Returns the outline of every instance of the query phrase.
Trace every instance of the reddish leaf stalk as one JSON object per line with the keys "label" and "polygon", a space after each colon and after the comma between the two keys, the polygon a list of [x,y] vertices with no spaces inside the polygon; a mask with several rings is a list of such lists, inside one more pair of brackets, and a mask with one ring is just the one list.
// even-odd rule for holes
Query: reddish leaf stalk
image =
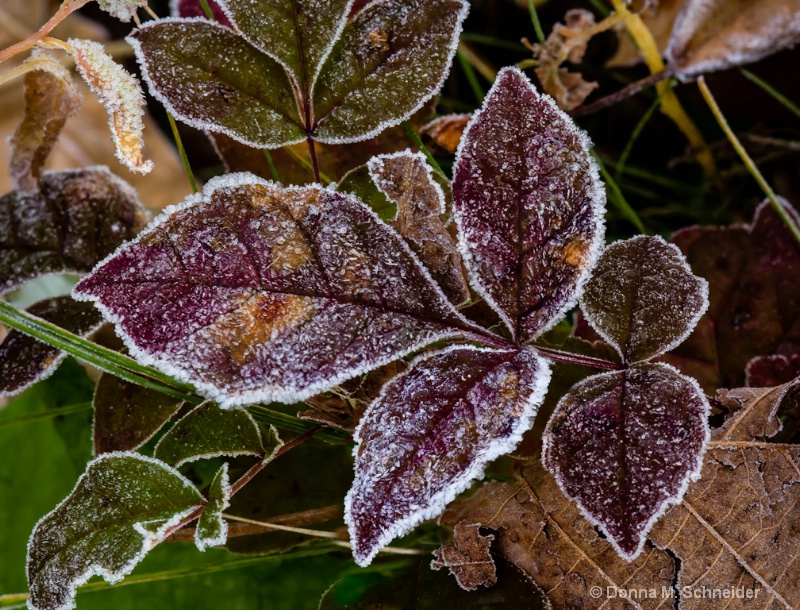
{"label": "reddish leaf stalk", "polygon": [[579,117],[594,113],[621,102],[630,97],[671,77],[672,73],[670,70],[666,69],[634,82],[616,92],[603,97],[590,104],[583,105],[567,113],[572,117]]}
{"label": "reddish leaf stalk", "polygon": [[321,183],[320,172],[316,153],[314,141],[311,136],[308,136],[306,141],[308,146],[310,160],[313,171],[315,182],[322,184]]}
{"label": "reddish leaf stalk", "polygon": [[27,38],[7,48],[0,52],[0,63],[5,61],[16,55],[34,47],[36,44],[49,35],[49,33],[69,15],[89,2],[89,0],[65,0],[54,15],[36,32]]}

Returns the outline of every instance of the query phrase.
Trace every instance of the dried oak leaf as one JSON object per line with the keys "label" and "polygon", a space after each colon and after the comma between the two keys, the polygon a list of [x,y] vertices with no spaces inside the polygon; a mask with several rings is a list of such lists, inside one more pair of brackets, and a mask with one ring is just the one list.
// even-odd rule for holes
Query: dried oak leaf
{"label": "dried oak leaf", "polygon": [[[495,549],[525,572],[546,592],[554,608],[597,609],[610,606],[606,594],[607,588],[671,590],[678,569],[669,554],[648,544],[641,555],[631,562],[624,561],[611,546],[580,513],[578,508],[563,495],[552,476],[544,469],[538,460],[534,460],[523,470],[519,481],[511,483],[490,482],[481,486],[473,496],[452,503],[439,520],[441,524],[454,525],[460,522],[475,523],[496,532]],[[616,599],[611,607],[652,609],[663,607],[663,599],[626,600]],[[599,587],[603,594],[598,599],[589,594],[593,587]]]}
{"label": "dried oak leaf", "polygon": [[594,15],[585,9],[571,9],[565,15],[565,24],[556,23],[544,44],[533,44],[534,55],[538,61],[535,71],[541,83],[543,90],[554,98],[562,109],[571,110],[581,105],[591,92],[599,86],[597,82],[586,82],[580,73],[571,72],[559,66],[566,61],[576,63],[581,61],[585,53],[590,36],[584,33],[595,25]]}
{"label": "dried oak leaf", "polygon": [[681,80],[691,80],[706,72],[725,69],[756,61],[800,42],[800,0],[702,0],[687,0],[675,20],[666,54],[672,69]]}
{"label": "dried oak leaf", "polygon": [[[758,207],[751,225],[735,225],[728,227],[689,227],[679,231],[670,238],[685,254],[693,272],[709,281],[709,307],[685,342],[662,358],[698,380],[707,393],[712,393],[721,387],[738,387],[744,385],[744,370],[754,356],[780,354],[789,357],[800,352],[800,294],[796,279],[800,274],[800,250],[794,238],[774,209],[765,201]],[[798,221],[798,214],[786,204],[787,211]]]}
{"label": "dried oak leaf", "polygon": [[463,589],[472,591],[482,585],[488,587],[495,585],[497,581],[495,564],[490,551],[491,542],[496,538],[491,534],[483,536],[480,532],[481,524],[471,524],[462,522],[457,524],[454,529],[454,541],[433,551],[435,558],[431,563],[431,569],[438,570],[447,567]]}

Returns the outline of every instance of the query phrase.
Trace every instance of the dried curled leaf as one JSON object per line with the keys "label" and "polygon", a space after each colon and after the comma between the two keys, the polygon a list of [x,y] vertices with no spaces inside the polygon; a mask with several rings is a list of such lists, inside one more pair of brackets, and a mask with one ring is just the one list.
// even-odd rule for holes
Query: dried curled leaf
{"label": "dried curled leaf", "polygon": [[581,309],[590,325],[607,341],[615,347],[626,362],[644,361],[669,351],[684,341],[708,308],[708,282],[693,274],[685,258],[678,248],[658,237],[638,236],[609,245],[602,254],[581,298]]}
{"label": "dried curled leaf", "polygon": [[[16,330],[11,330],[0,342],[0,397],[15,395],[53,373],[67,354]],[[96,310],[85,303],[79,303],[68,297],[56,297],[38,302],[26,309],[28,313],[41,318],[73,333],[85,337],[95,332],[102,323],[102,318]]]}
{"label": "dried curled leaf", "polygon": [[87,272],[122,243],[136,235],[146,222],[145,214],[136,194],[130,186],[103,167],[59,172],[44,172],[41,181],[41,190],[37,193],[24,193],[12,192],[0,197],[0,294],[45,274],[64,272]]}
{"label": "dried curled leaf", "polygon": [[672,68],[680,80],[691,80],[707,72],[726,69],[753,62],[784,49],[789,48],[800,42],[800,0],[760,0],[756,2],[745,0],[687,0],[675,20],[666,53]]}
{"label": "dried curled leaf", "polygon": [[563,110],[568,111],[580,106],[592,91],[599,86],[597,82],[586,82],[580,73],[572,72],[560,66],[566,61],[577,63],[582,60],[592,34],[590,30],[596,25],[593,13],[583,9],[571,9],[565,13],[565,24],[556,23],[544,44],[533,44],[534,55],[538,62],[535,71],[545,92],[553,97]]}
{"label": "dried curled leaf", "polygon": [[532,423],[536,410],[543,399],[551,375],[546,362],[532,350],[502,351],[455,346],[440,352],[420,357],[408,371],[390,381],[364,415],[355,434],[355,480],[345,502],[345,520],[348,525],[355,559],[360,566],[368,565],[380,548],[425,520],[434,517],[476,478],[482,476],[484,466],[490,461],[512,450]]}
{"label": "dried curled leaf", "polygon": [[528,341],[549,329],[574,305],[603,244],[605,194],[595,163],[589,154],[590,141],[547,96],[539,95],[522,72],[513,67],[501,71],[481,110],[474,115],[461,142],[454,171],[453,190],[455,218],[459,229],[460,246],[473,286],[500,315],[518,342]]}
{"label": "dried curled leaf", "polygon": [[389,155],[381,155],[369,160],[368,167],[370,176],[380,191],[397,206],[397,215],[390,223],[406,241],[423,263],[454,305],[463,305],[471,297],[462,273],[462,260],[456,244],[440,218],[446,211],[445,195],[433,176],[432,171],[423,154],[405,151]]}
{"label": "dried curled leaf", "polygon": [[203,498],[191,482],[166,464],[134,453],[110,453],[99,457],[90,463],[71,494],[58,506],[37,523],[29,540],[27,573],[30,593],[28,604],[33,610],[57,610],[74,608],[76,589],[94,575],[100,575],[110,583],[115,583],[131,572],[149,551],[163,540],[169,531],[203,502]]}
{"label": "dried curled leaf", "polygon": [[455,154],[467,125],[472,118],[472,114],[453,114],[439,117],[429,122],[420,129],[420,136],[423,142],[433,154],[444,156]]}
{"label": "dried curled leaf", "polygon": [[200,551],[205,551],[209,547],[222,546],[227,542],[228,525],[222,514],[230,505],[231,489],[228,471],[228,463],[224,463],[213,479],[209,489],[207,502],[199,518],[195,531],[194,540],[197,547]]}
{"label": "dried curled leaf", "polygon": [[699,478],[709,433],[707,420],[710,413],[710,405],[696,382],[664,364],[639,364],[629,369],[590,377],[574,386],[560,402],[549,422],[543,438],[543,461],[567,496],[575,501],[589,520],[599,526],[624,558],[635,559],[642,550],[649,530],[669,506],[680,502],[690,481]]}
{"label": "dried curled leaf", "polygon": [[137,9],[147,5],[148,0],[98,0],[98,4],[101,9],[116,18],[124,22],[129,22],[135,16]]}
{"label": "dried curled leaf", "polygon": [[10,141],[9,168],[15,190],[23,192],[36,192],[39,187],[39,181],[44,165],[66,122],[80,108],[81,96],[72,84],[69,73],[58,61],[48,54],[36,53],[25,63],[37,65],[36,69],[26,74],[24,80],[25,115]]}
{"label": "dried curled leaf", "polygon": [[273,428],[268,437],[263,439],[259,427],[247,410],[241,409],[224,410],[212,402],[205,402],[197,407],[177,422],[160,440],[154,449],[154,457],[177,468],[186,463],[200,459],[223,456],[255,455],[272,454],[282,443]]}
{"label": "dried curled leaf", "polygon": [[142,138],[145,101],[139,82],[105,52],[103,45],[97,42],[72,38],[68,41],[79,73],[103,104],[109,115],[109,125],[119,161],[131,171],[143,174],[150,172],[153,167],[152,161],[144,161],[142,154],[144,143]]}
{"label": "dried curled leaf", "polygon": [[289,402],[305,399],[444,337],[460,335],[472,328],[455,310],[399,236],[356,199],[318,186],[284,188],[243,173],[212,179],[202,193],[167,211],[133,242],[127,244],[76,286],[74,293],[77,299],[94,300],[115,324],[133,356],[193,385],[224,406],[274,400]]}
{"label": "dried curled leaf", "polygon": [[116,451],[127,451],[139,448],[149,440],[169,421],[175,416],[183,404],[182,400],[126,381],[112,375],[103,373],[97,383],[93,400],[93,442],[95,455]]}
{"label": "dried curled leaf", "polygon": [[460,587],[469,591],[474,591],[481,585],[488,587],[494,586],[497,581],[495,562],[491,555],[490,550],[491,542],[495,539],[494,535],[480,535],[480,524],[470,524],[463,522],[456,525],[454,529],[454,539],[452,544],[447,544],[433,551],[435,558],[431,563],[431,569],[436,570],[448,567],[451,573],[456,579]]}
{"label": "dried curled leaf", "polygon": [[[797,431],[797,415],[800,404],[800,378],[775,387],[723,389],[717,392],[716,399],[729,410],[730,414],[723,425],[713,433],[715,441],[749,441],[760,438],[774,438],[778,436],[792,438]],[[789,419],[785,416],[793,411],[795,416]],[[790,429],[785,431],[786,423],[791,423]]]}

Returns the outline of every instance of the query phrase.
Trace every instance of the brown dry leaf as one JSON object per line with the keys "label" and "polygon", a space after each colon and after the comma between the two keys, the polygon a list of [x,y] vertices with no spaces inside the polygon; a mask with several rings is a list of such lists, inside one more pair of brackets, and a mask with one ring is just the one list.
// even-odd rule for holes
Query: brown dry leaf
{"label": "brown dry leaf", "polygon": [[800,42],[800,0],[687,0],[676,18],[666,54],[678,77],[684,80],[690,80],[706,72],[725,69],[756,61]]}
{"label": "brown dry leaf", "polygon": [[[629,563],[620,558],[612,547],[581,514],[576,505],[565,498],[551,475],[535,460],[521,472],[520,481],[515,483],[490,482],[481,486],[474,495],[451,504],[440,519],[440,523],[453,525],[465,520],[496,531],[495,549],[523,570],[546,592],[554,608],[635,608],[650,609],[671,607],[671,600],[660,598],[662,587],[671,590],[677,571],[674,561],[667,553],[648,544],[636,560]],[[608,602],[607,590],[652,589],[659,593],[659,598],[630,601],[617,598]],[[599,587],[600,597],[592,596],[593,587]]]}
{"label": "brown dry leaf", "polygon": [[435,558],[431,563],[431,569],[438,570],[447,567],[463,589],[470,591],[476,590],[480,586],[492,587],[497,583],[496,566],[490,552],[491,542],[495,539],[494,535],[480,535],[480,524],[471,524],[462,522],[455,525],[453,542],[433,551]]}
{"label": "brown dry leaf", "polygon": [[598,83],[585,81],[580,73],[572,72],[560,67],[563,62],[568,61],[575,63],[582,61],[589,40],[592,34],[587,32],[596,25],[593,14],[583,9],[571,9],[565,15],[565,24],[556,23],[544,45],[538,44],[532,45],[534,55],[539,62],[535,70],[544,91],[553,97],[561,108],[567,111],[571,110],[582,104],[591,92],[598,87]]}
{"label": "brown dry leaf", "polygon": [[48,54],[37,53],[31,60],[42,68],[27,73],[24,78],[24,116],[10,142],[11,151],[9,161],[9,167],[14,189],[23,192],[34,192],[38,190],[40,177],[45,163],[57,140],[66,122],[80,108],[81,98],[65,68]]}
{"label": "brown dry leaf", "polygon": [[727,408],[730,414],[727,420],[715,433],[715,440],[728,442],[737,441],[745,442],[764,437],[773,439],[779,434],[790,439],[797,432],[796,423],[796,415],[800,401],[800,377],[790,382],[775,387],[724,389],[717,391],[716,400]]}
{"label": "brown dry leaf", "polygon": [[[653,36],[659,51],[663,52],[667,47],[675,19],[686,0],[648,0],[638,11],[635,6],[630,9],[637,13]],[[641,54],[624,27],[618,29],[617,33],[619,45],[616,52],[606,63],[606,67],[610,68],[619,67],[629,67],[637,64],[642,61]]]}
{"label": "brown dry leaf", "polygon": [[434,155],[446,156],[455,154],[469,120],[472,118],[472,114],[452,114],[439,117],[429,122],[420,129],[420,136],[423,142]]}

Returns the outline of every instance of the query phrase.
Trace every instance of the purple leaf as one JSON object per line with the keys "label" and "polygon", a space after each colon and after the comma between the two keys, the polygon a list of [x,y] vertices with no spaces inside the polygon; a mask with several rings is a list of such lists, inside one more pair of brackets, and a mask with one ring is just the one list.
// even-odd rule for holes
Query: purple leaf
{"label": "purple leaf", "polygon": [[349,528],[355,560],[360,566],[368,565],[380,548],[425,520],[436,516],[476,478],[481,477],[488,462],[512,450],[532,423],[537,409],[543,400],[550,377],[547,363],[532,350],[498,351],[465,346],[455,346],[440,352],[423,356],[405,373],[391,380],[365,414],[356,432],[355,480],[346,500],[345,519]]}
{"label": "purple leaf", "polygon": [[587,321],[604,339],[615,347],[626,362],[637,362],[646,360],[667,352],[684,341],[708,307],[708,282],[694,274],[677,246],[668,243],[659,237],[639,236],[610,245],[602,254],[581,298],[581,307]]}
{"label": "purple leaf", "polygon": [[73,290],[77,299],[94,300],[120,333],[134,357],[198,388],[203,394],[226,406],[263,401],[296,402],[443,338],[461,335],[476,328],[459,315],[399,236],[356,198],[316,186],[284,188],[248,174],[233,174],[211,180],[202,191],[159,217],[144,233],[103,262]]}
{"label": "purple leaf", "polygon": [[649,530],[670,505],[680,502],[690,481],[699,479],[704,454],[709,438],[708,416],[710,412],[709,403],[695,380],[684,376],[671,366],[660,364],[638,364],[629,369],[593,376],[577,384],[560,402],[545,431],[543,455],[545,465],[554,475],[565,494],[576,503],[587,518],[602,529],[622,557],[632,561],[641,551]]}
{"label": "purple leaf", "polygon": [[454,209],[463,253],[473,286],[501,316],[518,342],[528,341],[552,327],[574,304],[603,243],[605,194],[595,163],[589,154],[591,143],[549,96],[539,94],[522,72],[514,68],[506,68],[500,72],[483,106],[469,124],[459,146],[453,181]]}
{"label": "purple leaf", "polygon": [[[208,18],[200,0],[170,0],[170,15],[177,18]],[[223,25],[231,27],[230,22],[220,6],[215,0],[207,0],[208,5],[211,10],[214,20]]]}

